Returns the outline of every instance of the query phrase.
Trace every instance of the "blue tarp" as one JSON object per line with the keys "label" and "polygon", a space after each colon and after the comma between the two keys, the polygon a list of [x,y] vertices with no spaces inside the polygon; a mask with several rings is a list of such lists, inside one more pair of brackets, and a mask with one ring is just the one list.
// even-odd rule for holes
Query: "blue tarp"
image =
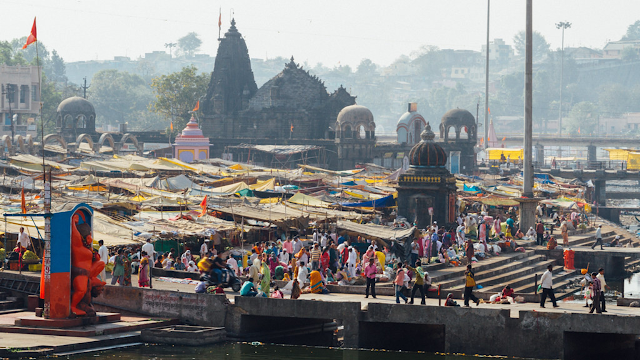
{"label": "blue tarp", "polygon": [[478,193],[482,191],[479,187],[475,186],[467,186],[465,183],[464,186],[463,191],[467,192],[471,192]]}
{"label": "blue tarp", "polygon": [[353,181],[349,181],[347,182],[341,183],[341,185],[350,186],[354,186],[359,185],[355,182]]}
{"label": "blue tarp", "polygon": [[365,202],[358,203],[354,203],[342,204],[342,206],[351,207],[366,207],[381,208],[388,207],[397,205],[393,196],[394,195],[390,195],[385,197]]}

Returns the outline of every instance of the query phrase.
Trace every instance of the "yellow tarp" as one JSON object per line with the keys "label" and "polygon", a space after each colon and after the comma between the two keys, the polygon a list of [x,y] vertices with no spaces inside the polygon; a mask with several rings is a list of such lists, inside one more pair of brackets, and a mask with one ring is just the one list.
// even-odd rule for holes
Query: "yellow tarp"
{"label": "yellow tarp", "polygon": [[288,200],[289,202],[304,205],[318,207],[327,207],[331,205],[331,203],[323,201],[319,199],[312,196],[306,195],[298,192]]}
{"label": "yellow tarp", "polygon": [[510,157],[510,160],[513,161],[517,160],[518,158],[523,159],[524,155],[523,154],[523,148],[487,148],[486,151],[488,155],[488,160],[500,160],[503,153],[505,158]]}
{"label": "yellow tarp", "polygon": [[131,201],[140,202],[148,200],[144,197],[139,195],[137,196],[136,196],[130,199]]}
{"label": "yellow tarp", "polygon": [[640,153],[638,152],[630,152],[628,155],[627,165],[627,169],[630,170],[640,170]]}
{"label": "yellow tarp", "polygon": [[609,160],[620,160],[627,161],[628,159],[628,153],[633,150],[624,149],[603,149],[609,152]]}
{"label": "yellow tarp", "polygon": [[257,183],[248,187],[252,190],[262,191],[273,190],[274,190],[275,181],[275,177],[271,179],[262,181],[257,181]]}
{"label": "yellow tarp", "polygon": [[98,192],[105,191],[108,189],[104,186],[86,185],[84,186],[70,186],[66,187],[70,190],[79,191],[89,190],[87,191]]}
{"label": "yellow tarp", "polygon": [[260,200],[260,204],[265,204],[276,203],[281,199],[279,198],[265,198]]}
{"label": "yellow tarp", "polygon": [[211,191],[217,193],[224,193],[231,194],[235,193],[244,189],[249,189],[249,186],[244,182],[240,182],[238,183],[232,184],[220,187],[215,188]]}
{"label": "yellow tarp", "polygon": [[625,149],[604,149],[609,152],[609,160],[618,160],[627,161],[627,170],[640,170],[640,154],[637,150]]}

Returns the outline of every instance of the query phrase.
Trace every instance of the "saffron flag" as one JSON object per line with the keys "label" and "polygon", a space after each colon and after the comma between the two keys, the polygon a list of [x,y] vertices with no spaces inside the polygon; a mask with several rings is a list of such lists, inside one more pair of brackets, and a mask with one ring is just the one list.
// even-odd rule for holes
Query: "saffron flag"
{"label": "saffron flag", "polygon": [[191,111],[195,112],[199,110],[199,100],[198,100],[196,105],[194,109]]}
{"label": "saffron flag", "polygon": [[488,106],[487,110],[490,115],[490,109]]}
{"label": "saffron flag", "polygon": [[506,136],[504,137],[503,137],[502,141],[505,141],[506,140]]}
{"label": "saffron flag", "polygon": [[27,211],[26,207],[26,203],[24,191],[24,186],[23,186],[21,194],[21,206],[22,212],[24,215]]}
{"label": "saffron flag", "polygon": [[170,128],[171,132],[174,130],[173,123],[172,121],[170,124]]}
{"label": "saffron flag", "polygon": [[34,16],[34,20],[32,28],[30,34],[27,39],[26,43],[22,48],[22,49],[26,49],[28,45],[32,44],[33,42],[37,41],[36,19]]}
{"label": "saffron flag", "polygon": [[295,127],[291,124],[290,128],[290,132],[293,132],[294,128]]}
{"label": "saffron flag", "polygon": [[200,206],[202,210],[201,214],[197,217],[201,217],[205,215],[207,211],[207,199],[208,195],[205,195],[204,199],[203,200],[200,204]]}
{"label": "saffron flag", "polygon": [[578,129],[578,134],[580,134],[580,126]]}
{"label": "saffron flag", "polygon": [[221,21],[221,9],[220,7],[219,22],[218,20],[219,29],[221,29],[222,22]]}

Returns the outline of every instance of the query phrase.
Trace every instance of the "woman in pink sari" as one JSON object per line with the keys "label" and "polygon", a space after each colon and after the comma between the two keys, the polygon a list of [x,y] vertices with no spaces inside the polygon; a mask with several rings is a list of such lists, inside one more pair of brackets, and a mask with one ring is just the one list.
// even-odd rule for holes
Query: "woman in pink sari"
{"label": "woman in pink sari", "polygon": [[148,255],[144,252],[143,251],[143,256],[140,262],[139,273],[139,287],[149,287],[150,285],[150,280],[149,276],[150,272],[149,259]]}
{"label": "woman in pink sari", "polygon": [[486,222],[482,222],[479,226],[478,237],[478,239],[486,239],[487,232],[486,229]]}

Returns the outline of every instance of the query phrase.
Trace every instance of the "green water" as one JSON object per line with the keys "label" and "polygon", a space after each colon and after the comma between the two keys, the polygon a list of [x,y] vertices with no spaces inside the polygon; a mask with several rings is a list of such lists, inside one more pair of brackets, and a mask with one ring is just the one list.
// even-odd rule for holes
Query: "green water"
{"label": "green water", "polygon": [[68,358],[74,360],[114,359],[131,360],[140,360],[144,359],[165,360],[219,359],[232,360],[375,360],[470,360],[479,358],[470,356],[430,354],[417,352],[397,352],[358,350],[349,350],[334,348],[323,348],[299,346],[273,345],[255,345],[244,343],[227,343],[219,345],[203,347],[152,346],[148,345],[135,348],[128,348],[75,356]]}

